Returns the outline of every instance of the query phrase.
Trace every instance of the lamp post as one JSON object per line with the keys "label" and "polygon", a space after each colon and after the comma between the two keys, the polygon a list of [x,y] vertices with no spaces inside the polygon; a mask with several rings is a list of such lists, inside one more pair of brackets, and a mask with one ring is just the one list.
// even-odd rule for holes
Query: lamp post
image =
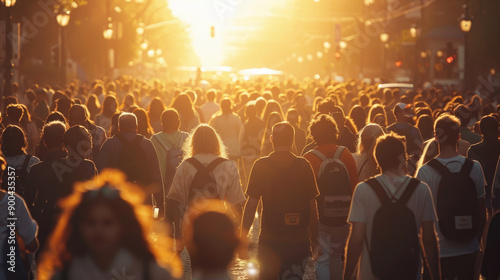
{"label": "lamp post", "polygon": [[382,43],[383,52],[382,61],[382,77],[385,78],[386,72],[386,43],[387,43],[389,39],[389,35],[386,33],[381,33],[380,36],[380,40]]}
{"label": "lamp post", "polygon": [[70,16],[70,12],[68,11],[64,11],[56,15],[56,20],[59,26],[58,43],[59,47],[58,60],[58,68],[60,77],[60,81],[62,85],[65,85],[66,81],[66,59],[64,47],[64,36],[63,29],[69,24]]}
{"label": "lamp post", "polygon": [[472,26],[472,20],[469,14],[469,9],[467,4],[463,4],[463,13],[460,19],[460,25],[461,29],[465,36],[464,41],[464,90],[465,88],[466,90],[469,85],[470,72],[469,65],[469,57],[468,42],[469,44],[468,35]]}
{"label": "lamp post", "polygon": [[[16,4],[16,0],[1,0],[2,4],[4,4],[6,12],[5,35],[5,57],[4,84],[3,97],[8,96],[12,94],[11,83],[13,74],[12,73],[13,64],[12,66],[13,51],[13,47],[11,39],[11,35],[13,31],[12,28],[12,20],[10,12],[10,8]],[[0,102],[3,104],[3,98],[2,98]],[[2,107],[1,107],[3,112],[3,105]]]}

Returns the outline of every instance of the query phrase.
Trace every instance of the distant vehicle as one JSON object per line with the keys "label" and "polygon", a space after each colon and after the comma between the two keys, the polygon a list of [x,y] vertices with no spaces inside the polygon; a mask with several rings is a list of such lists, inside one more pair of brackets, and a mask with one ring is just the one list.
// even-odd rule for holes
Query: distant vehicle
{"label": "distant vehicle", "polygon": [[409,83],[387,83],[383,84],[380,84],[378,85],[378,89],[387,89],[385,88],[394,89],[398,89],[400,93],[401,94],[405,94],[407,90],[412,90],[414,89],[414,85]]}

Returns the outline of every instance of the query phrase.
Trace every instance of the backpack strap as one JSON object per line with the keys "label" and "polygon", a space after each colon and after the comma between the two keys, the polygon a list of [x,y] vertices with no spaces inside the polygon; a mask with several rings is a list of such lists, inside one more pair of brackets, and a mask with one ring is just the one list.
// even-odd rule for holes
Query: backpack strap
{"label": "backpack strap", "polygon": [[342,154],[345,149],[346,148],[342,146],[338,146],[338,148],[336,150],[334,154],[334,158],[336,159],[340,159],[340,158]]}
{"label": "backpack strap", "polygon": [[327,160],[327,158],[323,153],[316,149],[314,149],[310,151],[311,153],[315,155],[321,159],[321,161],[323,161]]}
{"label": "backpack strap", "polygon": [[372,178],[366,181],[366,182],[372,189],[376,194],[380,201],[382,205],[386,205],[391,203],[390,199],[380,182],[375,178]]}
{"label": "backpack strap", "polygon": [[418,179],[412,178],[411,179],[407,186],[405,190],[399,199],[397,203],[401,203],[402,205],[406,205],[411,197],[413,193],[417,187],[420,183],[420,182]]}
{"label": "backpack strap", "polygon": [[185,161],[187,161],[193,165],[197,170],[206,169],[207,172],[210,172],[221,163],[227,160],[227,159],[220,157],[219,157],[214,160],[206,167],[197,159],[193,157],[190,158]]}
{"label": "backpack strap", "polygon": [[195,158],[193,157],[186,159],[186,161],[193,165],[197,170],[203,169],[205,168],[201,162]]}
{"label": "backpack strap", "polygon": [[27,168],[30,160],[32,156],[29,154],[27,154],[24,160],[21,171],[24,172],[26,171],[27,173]]}
{"label": "backpack strap", "polygon": [[474,164],[473,160],[466,158],[461,170],[460,173],[464,175],[469,176],[470,173],[472,169]]}
{"label": "backpack strap", "polygon": [[227,159],[220,157],[218,157],[218,158],[214,160],[209,164],[207,168],[207,172],[210,172],[214,169],[221,163],[227,160]]}
{"label": "backpack strap", "polygon": [[433,159],[427,163],[430,166],[440,174],[441,176],[442,177],[449,174],[450,172],[448,168],[442,164],[436,159]]}

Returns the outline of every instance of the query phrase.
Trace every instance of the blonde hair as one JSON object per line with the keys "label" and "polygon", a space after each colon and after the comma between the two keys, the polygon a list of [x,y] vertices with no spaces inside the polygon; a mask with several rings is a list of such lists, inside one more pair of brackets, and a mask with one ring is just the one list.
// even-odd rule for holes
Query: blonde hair
{"label": "blonde hair", "polygon": [[369,155],[373,155],[373,151],[378,138],[385,134],[381,126],[377,124],[371,123],[363,128],[359,133],[358,145],[357,150],[357,154],[360,155],[366,153]]}
{"label": "blonde hair", "polygon": [[214,128],[207,124],[201,124],[194,128],[191,132],[189,136],[184,143],[182,150],[183,150],[185,159],[189,158],[197,154],[204,153],[212,154],[216,155],[220,157],[227,158],[226,148],[222,141],[217,133]]}

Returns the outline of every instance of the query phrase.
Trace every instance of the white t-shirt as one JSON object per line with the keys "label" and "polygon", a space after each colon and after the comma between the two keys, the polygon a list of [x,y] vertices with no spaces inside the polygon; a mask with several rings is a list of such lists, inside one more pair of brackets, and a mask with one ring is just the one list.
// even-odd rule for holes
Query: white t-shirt
{"label": "white t-shirt", "polygon": [[214,128],[219,135],[224,144],[227,148],[228,154],[230,156],[240,156],[239,145],[239,138],[240,132],[242,125],[240,118],[236,115],[231,113],[232,114],[224,114],[216,116],[210,120],[209,124]]}
{"label": "white t-shirt", "polygon": [[[372,247],[370,243],[373,225],[373,220],[376,212],[382,205],[373,189],[367,183],[363,182],[358,185],[355,190],[348,219],[349,223],[357,222],[366,224],[366,238],[361,257],[357,280],[373,280],[377,279],[373,274],[369,254],[368,247]],[[437,220],[431,193],[428,186],[422,182],[417,187],[408,202],[407,207],[414,212],[418,230],[423,222],[428,221],[435,221]],[[409,183],[411,178],[407,176],[391,177],[383,174],[375,177],[382,185],[390,197],[400,198]],[[420,273],[416,279],[421,279]]]}
{"label": "white t-shirt", "polygon": [[[213,173],[215,178],[217,190],[220,196],[221,200],[225,200],[228,204],[233,205],[244,202],[246,199],[243,193],[236,164],[232,160],[228,160],[221,163],[214,168]],[[188,202],[191,184],[197,170],[192,164],[184,160],[179,166],[174,177],[172,185],[167,197],[168,198],[184,204]],[[212,154],[198,154],[193,156],[206,166],[218,157]]]}
{"label": "white t-shirt", "polygon": [[[474,253],[479,251],[479,242],[476,238],[469,243],[458,242],[447,240],[442,234],[439,228],[439,224],[436,225],[436,230],[438,234],[440,251],[440,258],[450,257]],[[441,177],[437,171],[427,164],[426,164],[417,171],[417,178],[428,184],[432,192],[434,199],[434,203],[436,206],[437,198],[437,193]],[[485,190],[484,188],[487,184],[480,163],[475,160],[470,175],[475,184],[477,192],[477,198],[479,199],[485,197]],[[466,158],[460,155],[455,157],[446,159],[438,158],[436,159],[443,165],[447,166],[450,172],[458,172],[461,170]]]}

